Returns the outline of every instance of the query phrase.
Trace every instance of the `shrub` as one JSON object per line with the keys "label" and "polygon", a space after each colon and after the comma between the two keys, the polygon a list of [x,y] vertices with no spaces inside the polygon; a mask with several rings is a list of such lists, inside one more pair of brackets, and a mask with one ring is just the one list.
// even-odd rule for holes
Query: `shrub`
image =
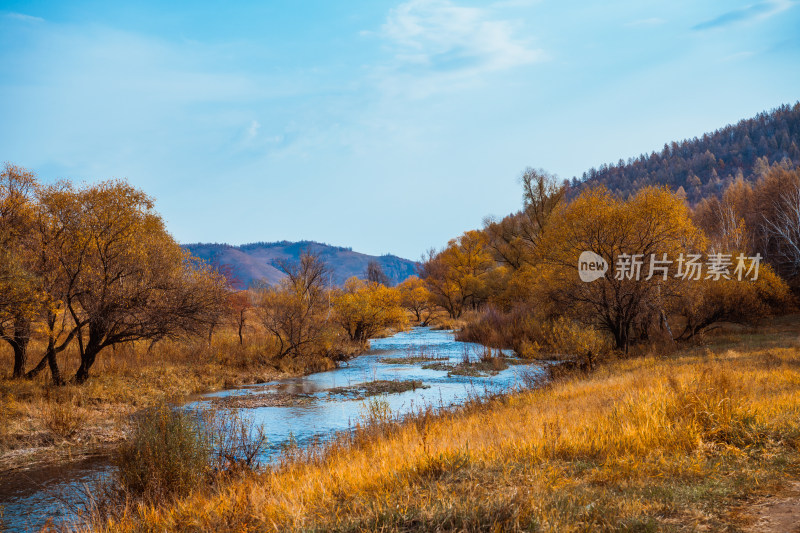
{"label": "shrub", "polygon": [[187,494],[207,476],[211,468],[212,450],[211,440],[202,427],[202,420],[196,415],[162,404],[140,414],[134,421],[130,439],[121,445],[116,455],[117,481],[121,489],[132,495],[153,502],[166,496]]}
{"label": "shrub", "polygon": [[43,422],[45,426],[55,437],[63,439],[70,439],[76,434],[83,424],[84,420],[84,413],[70,400],[62,402],[52,401],[46,404],[42,411],[43,415]]}
{"label": "shrub", "polygon": [[467,324],[462,331],[458,332],[456,338],[461,341],[474,342],[497,348],[512,348],[518,356],[526,358],[574,359],[591,369],[598,360],[606,355],[611,349],[607,336],[597,330],[562,317],[553,321],[519,305],[506,314],[490,306]]}
{"label": "shrub", "polygon": [[215,472],[229,474],[249,471],[257,465],[257,459],[267,441],[263,426],[255,426],[251,420],[241,417],[236,410],[224,410],[220,411],[211,411],[204,413],[204,430],[213,446],[212,465]]}
{"label": "shrub", "polygon": [[576,357],[582,362],[588,365],[589,369],[593,368],[595,363],[609,352],[610,348],[607,338],[599,331],[564,318],[559,318],[547,326],[545,334],[546,343],[558,354]]}
{"label": "shrub", "polygon": [[379,426],[387,423],[392,420],[392,413],[387,399],[382,396],[374,396],[368,398],[364,403],[361,409],[361,417],[365,426]]}
{"label": "shrub", "polygon": [[475,316],[471,316],[466,324],[456,335],[457,340],[468,342],[473,342],[496,348],[509,348],[514,350],[519,356],[526,357],[534,356],[531,348],[536,346],[542,340],[542,325],[546,320],[525,306],[520,305],[514,308],[509,312],[503,312],[490,306]]}

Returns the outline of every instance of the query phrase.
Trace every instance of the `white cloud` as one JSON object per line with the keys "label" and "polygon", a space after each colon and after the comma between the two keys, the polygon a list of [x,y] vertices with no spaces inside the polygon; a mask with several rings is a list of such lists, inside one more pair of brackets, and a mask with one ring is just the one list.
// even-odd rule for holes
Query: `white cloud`
{"label": "white cloud", "polygon": [[[493,18],[491,10],[457,5],[449,0],[411,0],[399,5],[390,11],[380,33],[393,55],[394,63],[387,68],[397,76],[414,78],[420,82],[431,81],[447,86],[447,80],[461,84],[490,72],[505,70],[543,60],[545,56],[543,51],[532,46],[530,40],[519,36],[519,27],[513,21]],[[427,89],[433,89],[434,83],[426,83]]]}
{"label": "white cloud", "polygon": [[764,20],[769,18],[795,6],[798,2],[795,0],[766,0],[740,8],[735,9],[724,13],[715,18],[703,22],[693,26],[693,30],[705,30],[726,27],[738,23]]}
{"label": "white cloud", "polygon": [[5,17],[22,21],[30,23],[40,23],[46,21],[42,18],[38,17],[16,12],[10,12],[5,14]]}

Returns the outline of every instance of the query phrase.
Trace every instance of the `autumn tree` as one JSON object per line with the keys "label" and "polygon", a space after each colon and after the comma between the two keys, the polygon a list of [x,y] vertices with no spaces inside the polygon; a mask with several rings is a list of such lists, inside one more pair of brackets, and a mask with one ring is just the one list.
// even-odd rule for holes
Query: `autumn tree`
{"label": "autumn tree", "polygon": [[545,228],[552,214],[565,197],[565,187],[558,184],[556,177],[544,171],[527,168],[521,178],[523,189],[523,209],[517,213],[505,217],[499,221],[488,219],[484,222],[484,230],[489,248],[497,261],[517,270],[526,265],[535,265],[537,248]]}
{"label": "autumn tree", "polygon": [[797,170],[795,179],[787,179],[784,189],[772,203],[771,213],[763,215],[763,219],[761,224],[767,245],[769,257],[776,266],[788,277],[794,278],[800,274],[800,170]]}
{"label": "autumn tree", "polygon": [[[786,309],[790,304],[790,294],[787,284],[767,265],[760,265],[756,280],[751,278],[739,280],[738,277],[714,279],[701,279],[686,283],[671,301],[670,306],[674,312],[682,317],[684,321],[683,331],[676,335],[678,339],[686,340],[700,334],[719,322],[726,322],[751,325]],[[747,268],[750,269],[751,260],[746,260]]]}
{"label": "autumn tree", "polygon": [[60,267],[62,259],[68,254],[72,244],[65,236],[68,230],[54,214],[66,203],[73,200],[74,191],[68,182],[60,182],[55,184],[39,188],[37,196],[37,209],[33,248],[35,252],[35,260],[31,262],[41,284],[43,300],[39,310],[39,322],[43,327],[47,340],[45,351],[38,363],[24,375],[28,378],[33,378],[45,368],[49,366],[52,382],[57,385],[64,384],[56,357],[68,347],[86,324],[74,321],[74,314],[69,313],[67,306],[77,295],[83,289],[80,284],[80,277]]}
{"label": "autumn tree", "polygon": [[420,268],[420,275],[433,297],[435,303],[447,311],[451,318],[459,318],[465,309],[475,309],[486,300],[486,282],[488,273],[495,264],[488,250],[486,237],[484,233],[472,230],[449,242],[447,247],[440,252],[430,251]]}
{"label": "autumn tree", "polygon": [[271,333],[277,343],[276,357],[281,358],[305,355],[316,350],[318,344],[323,340],[327,326],[328,303],[325,286],[328,271],[324,262],[316,255],[304,252],[297,263],[283,262],[278,264],[286,274],[286,278],[277,286],[260,289],[257,294],[255,308],[261,322],[267,331]]}
{"label": "autumn tree", "polygon": [[346,281],[343,289],[336,292],[333,301],[334,316],[337,323],[344,329],[351,341],[365,343],[385,329],[402,325],[405,317],[400,302],[400,293],[397,289],[389,288],[382,284],[372,281],[365,281],[352,277]]}
{"label": "autumn tree", "polygon": [[[649,276],[651,260],[675,259],[684,254],[703,249],[705,245],[703,236],[690,219],[688,210],[683,201],[665,189],[645,188],[627,201],[617,199],[605,188],[600,187],[585,192],[558,212],[552,220],[542,247],[547,251],[545,258],[547,267],[542,273],[547,285],[549,297],[558,304],[561,313],[610,333],[617,348],[626,350],[633,341],[645,337],[652,324],[663,324],[666,319],[666,300],[680,290],[681,279],[675,277],[675,265],[661,263],[653,276]],[[591,282],[582,282],[578,275],[578,260],[583,251],[593,252],[604,260],[610,268],[605,276]]]}
{"label": "autumn tree", "polygon": [[38,185],[34,174],[28,170],[6,163],[0,174],[0,337],[11,346],[14,356],[13,377],[18,378],[24,374],[33,318],[37,313],[41,304],[41,289],[36,272],[32,270],[31,264],[35,259],[35,252],[32,248],[33,234],[36,207],[35,196]]}
{"label": "autumn tree", "polygon": [[238,334],[240,345],[243,345],[243,333],[246,326],[248,311],[253,307],[252,296],[249,291],[243,290],[230,292],[227,301],[229,310]]}
{"label": "autumn tree", "polygon": [[433,300],[431,293],[427,288],[425,282],[416,276],[411,276],[397,286],[400,296],[400,302],[402,307],[413,314],[416,322],[422,326],[427,326],[431,319],[435,317],[437,311],[437,307]]}
{"label": "autumn tree", "polygon": [[751,254],[759,253],[764,259],[779,274],[790,280],[800,274],[800,235],[797,230],[800,217],[800,169],[791,168],[784,163],[774,163],[770,165],[763,163],[759,172],[759,180],[751,184],[740,176],[730,184],[720,197],[715,196],[704,200],[696,206],[693,218],[708,236],[712,247],[721,250],[741,250]]}
{"label": "autumn tree", "polygon": [[[237,274],[235,269],[232,265],[220,262],[218,257],[214,257],[209,263],[212,272],[222,278],[229,290],[234,291],[227,299],[227,310],[233,315],[234,321],[239,331],[240,344],[243,344],[242,332],[244,328],[245,312],[241,306],[246,306],[249,301],[235,295],[235,291],[241,291],[246,287]],[[230,318],[226,313],[220,313],[216,320],[211,321],[208,325],[208,334],[207,341],[210,347],[212,341],[214,332],[223,320]]]}
{"label": "autumn tree", "polygon": [[162,219],[154,212],[152,198],[122,181],[108,181],[75,189],[69,183],[49,188],[42,198],[48,224],[45,249],[61,280],[62,293],[58,295],[72,322],[72,333],[76,338],[81,362],[73,380],[83,384],[98,356],[105,348],[121,343],[145,339],[151,340],[204,332],[223,309],[225,282],[207,266],[190,257],[166,231]]}
{"label": "autumn tree", "polygon": [[[749,252],[755,251],[756,237],[751,230],[759,227],[752,218],[753,187],[740,177],[725,190],[721,197],[714,196],[703,200],[694,210],[693,218],[696,223],[705,233],[709,240],[709,246],[713,249],[720,251],[726,251],[734,249]],[[750,223],[749,229],[747,225],[748,219]]]}

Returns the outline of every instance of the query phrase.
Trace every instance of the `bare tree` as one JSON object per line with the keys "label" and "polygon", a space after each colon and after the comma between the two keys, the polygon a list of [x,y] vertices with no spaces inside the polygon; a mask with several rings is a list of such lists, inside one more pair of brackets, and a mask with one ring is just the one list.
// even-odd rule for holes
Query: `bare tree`
{"label": "bare tree", "polygon": [[792,276],[800,274],[800,187],[796,187],[783,194],[774,204],[773,219],[763,216],[763,227],[767,235],[774,239],[778,260],[785,272]]}
{"label": "bare tree", "polygon": [[374,260],[370,260],[366,268],[365,275],[366,279],[369,281],[382,284],[388,287],[391,283],[388,277],[383,270],[381,266],[378,262]]}
{"label": "bare tree", "polygon": [[323,261],[316,255],[304,252],[297,263],[282,261],[277,264],[288,275],[279,286],[259,290],[255,308],[262,324],[276,339],[278,346],[276,356],[281,358],[306,354],[314,349],[314,345],[321,339],[327,324],[325,317],[327,306],[325,284],[327,269]]}
{"label": "bare tree", "polygon": [[488,218],[484,220],[484,231],[487,237],[487,245],[497,261],[504,263],[517,270],[526,264],[535,264],[538,245],[545,227],[556,208],[562,201],[566,192],[565,185],[559,185],[556,177],[542,170],[527,168],[521,177],[523,189],[523,209],[517,213],[509,215],[498,221]]}

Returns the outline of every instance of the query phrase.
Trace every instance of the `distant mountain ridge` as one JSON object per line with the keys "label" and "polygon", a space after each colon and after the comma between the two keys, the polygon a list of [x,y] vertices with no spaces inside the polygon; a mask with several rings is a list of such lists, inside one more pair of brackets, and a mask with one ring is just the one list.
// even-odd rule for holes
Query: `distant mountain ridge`
{"label": "distant mountain ridge", "polygon": [[800,165],[800,102],[793,105],[785,105],[705,134],[701,137],[665,144],[662,150],[594,168],[571,180],[570,197],[576,197],[583,189],[600,183],[617,195],[625,197],[644,187],[652,185],[668,185],[674,192],[683,189],[690,204],[706,198],[718,195],[739,176],[748,181],[755,181],[775,162],[790,167]]}
{"label": "distant mountain ridge", "polygon": [[191,254],[211,264],[218,265],[227,265],[244,287],[250,286],[255,282],[263,281],[269,284],[276,284],[286,276],[277,265],[279,261],[297,261],[303,252],[316,253],[330,267],[332,284],[342,286],[345,280],[353,276],[364,278],[368,263],[373,260],[378,262],[393,285],[399,283],[416,273],[416,262],[389,254],[380,256],[376,256],[354,252],[350,247],[339,247],[313,241],[279,241],[277,242],[259,242],[235,246],[222,243],[195,243],[183,245]]}

